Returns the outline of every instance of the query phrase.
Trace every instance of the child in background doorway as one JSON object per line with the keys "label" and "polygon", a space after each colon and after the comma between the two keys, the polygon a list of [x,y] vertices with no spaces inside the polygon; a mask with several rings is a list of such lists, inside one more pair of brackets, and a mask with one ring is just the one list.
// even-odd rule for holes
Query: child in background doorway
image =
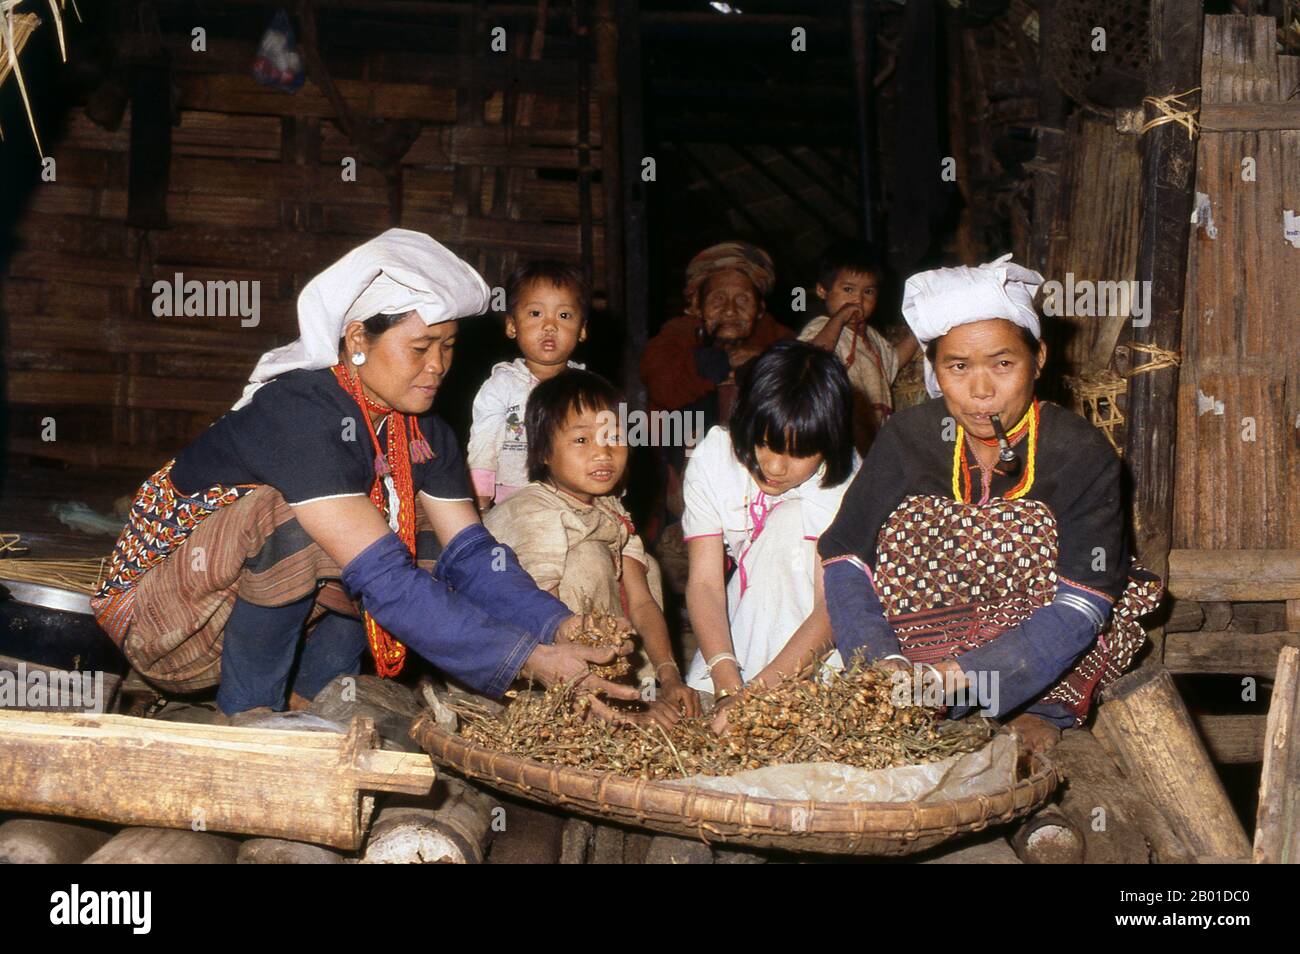
{"label": "child in background doorway", "polygon": [[524,412],[530,391],[540,382],[549,380],[568,368],[583,368],[568,358],[586,337],[588,286],[579,267],[553,260],[537,260],[522,264],[512,274],[506,284],[507,313],[505,324],[506,336],[517,341],[522,356],[511,362],[497,363],[474,399],[467,458],[477,503],[483,512],[528,483],[527,468],[528,442]]}
{"label": "child in background doorway", "polygon": [[649,712],[658,721],[671,724],[683,715],[700,714],[699,694],[685,685],[675,660],[662,608],[662,591],[657,564],[648,555],[617,495],[626,472],[628,449],[618,429],[618,393],[604,378],[583,370],[569,370],[535,386],[527,401],[528,484],[488,511],[483,522],[498,541],[511,547],[539,587],[554,594],[575,612],[594,612],[627,617],[639,635],[646,660],[638,674],[643,686],[656,679],[659,685]]}
{"label": "child in background doorway", "polygon": [[835,353],[847,371],[852,391],[854,444],[859,454],[865,455],[875,434],[893,410],[891,386],[900,369],[910,361],[917,351],[917,341],[909,334],[893,345],[870,324],[886,274],[882,260],[870,246],[860,242],[844,241],[833,245],[821,256],[815,293],[824,302],[825,314],[810,320],[799,335],[799,339]]}

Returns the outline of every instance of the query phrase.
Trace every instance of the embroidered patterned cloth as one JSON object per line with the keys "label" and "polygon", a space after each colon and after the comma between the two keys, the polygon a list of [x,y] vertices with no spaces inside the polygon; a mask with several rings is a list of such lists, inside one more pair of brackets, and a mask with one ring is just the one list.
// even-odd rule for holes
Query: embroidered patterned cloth
{"label": "embroidered patterned cloth", "polygon": [[191,497],[181,494],[171,481],[170,472],[175,461],[171,460],[145,481],[133,500],[128,520],[116,543],[103,584],[90,603],[99,624],[120,648],[130,626],[135,585],[144,573],[161,562],[182,543],[202,521],[220,508],[235,502],[258,485],[251,484],[229,487],[215,485]]}
{"label": "embroidered patterned cloth", "polygon": [[[875,580],[881,601],[906,655],[917,662],[932,662],[975,648],[1019,624],[1056,595],[1058,541],[1056,521],[1049,507],[1040,501],[995,499],[986,505],[966,504],[942,496],[916,495],[905,498],[886,521],[879,534]],[[1138,618],[1157,607],[1162,589],[1161,580],[1133,563],[1124,593],[1115,605],[1107,627],[1070,672],[1038,701],[1064,703],[1082,724],[1097,690],[1120,677],[1146,639]]]}

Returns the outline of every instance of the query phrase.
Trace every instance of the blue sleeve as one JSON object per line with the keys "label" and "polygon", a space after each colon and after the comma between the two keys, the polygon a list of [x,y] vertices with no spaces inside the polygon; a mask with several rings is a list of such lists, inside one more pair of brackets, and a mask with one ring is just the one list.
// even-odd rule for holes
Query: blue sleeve
{"label": "blue sleeve", "polygon": [[[1108,619],[1111,604],[1101,595],[1061,582],[1053,602],[1039,608],[1028,619],[984,644],[956,657],[963,670],[979,685],[978,676],[984,672],[990,698],[984,700],[986,716],[1000,717],[1039,697],[1053,686],[1079,657],[1091,646]],[[966,706],[950,710],[950,718],[960,718],[974,707]],[[1046,710],[1037,714],[1052,718]]]}
{"label": "blue sleeve", "polygon": [[435,575],[456,591],[493,616],[520,625],[542,643],[553,642],[557,626],[573,614],[564,603],[551,594],[540,589],[520,564],[513,550],[495,539],[482,524],[475,523],[462,530],[451,540],[438,558]]}
{"label": "blue sleeve", "polygon": [[409,551],[395,535],[386,534],[353,559],[342,571],[343,583],[369,614],[395,638],[445,672],[478,691],[496,697],[502,696],[539,641],[527,630],[489,614],[466,597],[414,565]]}
{"label": "blue sleeve", "polygon": [[850,665],[854,656],[860,653],[865,663],[900,652],[898,639],[887,620],[869,572],[861,561],[853,557],[839,557],[823,563],[823,582],[825,599],[832,626],[834,641],[846,666]]}

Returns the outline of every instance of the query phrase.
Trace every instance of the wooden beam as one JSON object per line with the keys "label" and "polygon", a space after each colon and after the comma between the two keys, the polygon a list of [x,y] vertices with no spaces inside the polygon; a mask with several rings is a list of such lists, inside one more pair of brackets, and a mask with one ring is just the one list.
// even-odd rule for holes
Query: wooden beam
{"label": "wooden beam", "polygon": [[[1152,128],[1141,138],[1142,174],[1136,280],[1149,283],[1147,325],[1133,328],[1135,341],[1175,352],[1182,347],[1182,317],[1197,143],[1181,126],[1171,123]],[[1137,557],[1149,569],[1164,576],[1172,537],[1174,450],[1177,415],[1178,372],[1175,366],[1135,376],[1129,382],[1125,460],[1133,477],[1133,517]],[[1155,97],[1180,94],[1199,86],[1203,43],[1204,0],[1167,0],[1152,5],[1147,95]],[[1199,96],[1192,94],[1192,108],[1199,102]]]}
{"label": "wooden beam", "polygon": [[189,829],[200,818],[207,829],[308,841],[351,850],[359,848],[369,821],[371,800],[360,797],[363,790],[426,794],[432,786],[435,773],[427,755],[380,750],[372,719],[354,719],[348,735],[180,724],[122,716],[0,711],[0,754],[7,768],[0,776],[0,809],[96,819],[120,824]]}
{"label": "wooden beam", "polygon": [[1169,552],[1168,567],[1168,589],[1177,597],[1200,601],[1274,601],[1300,599],[1300,550],[1196,550],[1176,549]]}
{"label": "wooden beam", "polygon": [[1162,812],[1141,790],[1131,777],[1127,777],[1091,731],[1080,729],[1067,729],[1049,757],[1068,780],[1060,800],[1060,809],[1085,836],[1085,861],[1092,864],[1117,863],[1149,863],[1174,864],[1191,862],[1193,857]]}
{"label": "wooden beam", "polygon": [[21,455],[46,460],[59,460],[89,471],[110,470],[130,471],[138,474],[152,472],[181,449],[183,441],[172,447],[147,447],[110,443],[106,441],[81,442],[62,439],[47,442],[34,438],[23,438],[10,435],[6,444],[10,455]]}
{"label": "wooden beam", "polygon": [[1229,632],[1195,632],[1191,633],[1165,633],[1164,664],[1171,672],[1182,674],[1215,674],[1266,675],[1274,670],[1280,650],[1288,646],[1300,646],[1300,632],[1249,633]]}
{"label": "wooden beam", "polygon": [[1266,746],[1260,784],[1257,823],[1252,858],[1255,863],[1300,863],[1300,776],[1300,699],[1300,649],[1289,648],[1280,655],[1274,681],[1274,689],[1266,726]]}
{"label": "wooden beam", "polygon": [[175,411],[191,411],[211,414],[216,417],[228,410],[242,392],[243,382],[233,380],[217,381],[106,373],[23,371],[7,372],[6,399],[11,405],[97,405]]}
{"label": "wooden beam", "polygon": [[1202,715],[1193,716],[1195,723],[1214,761],[1220,764],[1260,763],[1263,759],[1266,733],[1265,716],[1248,714],[1234,715]]}
{"label": "wooden beam", "polygon": [[1202,105],[1198,118],[1202,130],[1215,132],[1276,130],[1287,131],[1300,130],[1300,99],[1283,102],[1253,103],[1207,103]]}
{"label": "wooden beam", "polygon": [[[414,16],[441,15],[464,17],[472,16],[479,4],[469,0],[390,0],[312,0],[321,10],[341,10],[350,15],[354,15],[360,12],[372,13],[389,13]],[[525,3],[493,5],[490,10],[493,14],[504,17],[530,17],[535,15],[537,7]],[[266,8],[270,10],[284,6],[282,0],[224,0],[227,6]],[[160,6],[167,7],[183,6],[188,13],[192,8],[191,0],[158,0]],[[568,15],[567,7],[552,12],[553,16]]]}
{"label": "wooden beam", "polygon": [[[334,119],[334,108],[325,94],[314,82],[308,81],[293,96],[250,82],[245,76],[232,74],[190,74],[179,76],[180,103],[185,109],[244,114],[315,117]],[[361,116],[382,115],[388,121],[409,119],[453,124],[456,120],[456,92],[455,88],[435,89],[423,84],[401,83],[379,83],[356,80],[340,80],[335,84],[344,100]]]}
{"label": "wooden beam", "polygon": [[1141,668],[1120,678],[1105,690],[1097,715],[1096,733],[1100,742],[1117,758],[1128,777],[1138,781],[1146,795],[1170,821],[1183,843],[1196,855],[1239,857],[1249,853],[1249,842],[1169,672],[1155,665]]}

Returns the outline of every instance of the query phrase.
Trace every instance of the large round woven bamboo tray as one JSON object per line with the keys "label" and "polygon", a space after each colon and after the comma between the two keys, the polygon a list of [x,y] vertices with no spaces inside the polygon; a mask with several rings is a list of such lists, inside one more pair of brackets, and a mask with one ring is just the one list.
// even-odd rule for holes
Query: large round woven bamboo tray
{"label": "large round woven bamboo tray", "polygon": [[438,763],[496,790],[597,818],[704,841],[799,852],[857,855],[898,856],[925,850],[960,834],[977,831],[1024,816],[1044,804],[1059,782],[1055,766],[1041,754],[1031,757],[1029,775],[995,794],[930,803],[817,802],[760,798],[690,788],[568,767],[555,766],[485,748],[439,728],[427,710],[413,723],[410,736]]}

